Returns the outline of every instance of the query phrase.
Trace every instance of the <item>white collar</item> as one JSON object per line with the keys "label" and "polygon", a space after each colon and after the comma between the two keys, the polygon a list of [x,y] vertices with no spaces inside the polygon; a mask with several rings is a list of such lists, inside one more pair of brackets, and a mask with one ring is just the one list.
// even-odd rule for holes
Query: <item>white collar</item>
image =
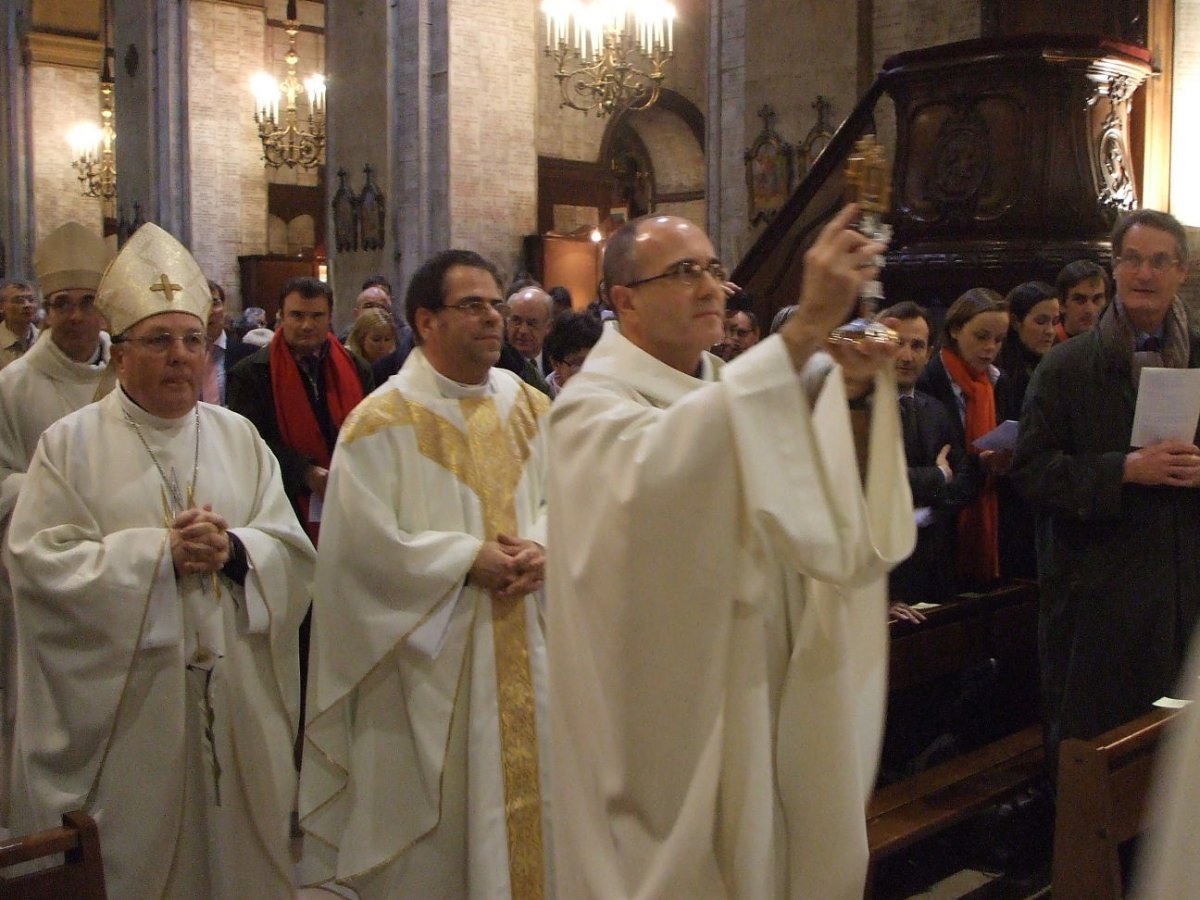
{"label": "white collar", "polygon": [[699,377],[681,372],[649,354],[625,338],[613,324],[606,324],[601,338],[585,360],[581,373],[594,373],[618,379],[627,384],[658,406],[666,407],[707,383],[717,380],[716,358],[706,352],[701,353]]}

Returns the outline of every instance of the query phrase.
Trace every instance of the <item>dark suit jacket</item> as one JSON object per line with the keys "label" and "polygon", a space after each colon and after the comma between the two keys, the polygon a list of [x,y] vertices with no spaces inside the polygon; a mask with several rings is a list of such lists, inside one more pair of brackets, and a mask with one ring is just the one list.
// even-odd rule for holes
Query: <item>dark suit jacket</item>
{"label": "dark suit jacket", "polygon": [[[951,379],[938,353],[935,353],[921,375],[916,386],[918,390],[930,395],[941,402],[950,416],[960,440],[965,447],[965,432],[962,420],[959,414],[958,400],[951,385]],[[994,386],[997,424],[1008,419],[1020,419],[1020,407],[1013,408],[1014,397],[1009,385],[1009,379],[1002,371]]]}
{"label": "dark suit jacket", "polygon": [[[917,545],[912,555],[891,573],[889,584],[892,599],[913,603],[925,601],[942,602],[955,593],[955,533],[959,511],[974,494],[977,484],[974,468],[969,461],[961,440],[962,424],[956,428],[943,404],[930,395],[917,390],[914,394],[914,424],[904,423],[909,482],[915,507],[928,507],[932,510],[933,522],[918,529]],[[950,445],[949,461],[955,479],[948,483],[936,462],[942,447]]]}
{"label": "dark suit jacket", "polygon": [[[270,371],[270,345],[245,357],[229,371],[226,383],[227,408],[244,416],[252,422],[279,462],[285,494],[292,500],[309,493],[304,476],[312,460],[283,443],[276,417]],[[332,424],[327,404],[314,402],[311,393],[308,398],[332,452],[338,430]],[[365,394],[369,394],[375,385],[366,362],[351,354]]]}
{"label": "dark suit jacket", "polygon": [[233,334],[226,332],[226,345],[223,360],[223,366],[227,373],[240,361],[258,350],[257,346],[253,344],[247,344]]}

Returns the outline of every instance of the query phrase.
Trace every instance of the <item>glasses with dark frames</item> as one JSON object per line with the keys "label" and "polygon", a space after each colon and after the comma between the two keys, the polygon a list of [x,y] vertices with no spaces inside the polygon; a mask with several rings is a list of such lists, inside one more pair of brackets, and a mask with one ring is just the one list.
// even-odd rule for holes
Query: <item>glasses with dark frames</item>
{"label": "glasses with dark frames", "polygon": [[728,280],[728,273],[724,266],[718,261],[704,263],[694,260],[683,260],[674,264],[666,271],[660,274],[628,282],[623,286],[631,288],[639,286],[659,280],[675,278],[690,286],[699,282],[703,274],[707,273],[719,284]]}

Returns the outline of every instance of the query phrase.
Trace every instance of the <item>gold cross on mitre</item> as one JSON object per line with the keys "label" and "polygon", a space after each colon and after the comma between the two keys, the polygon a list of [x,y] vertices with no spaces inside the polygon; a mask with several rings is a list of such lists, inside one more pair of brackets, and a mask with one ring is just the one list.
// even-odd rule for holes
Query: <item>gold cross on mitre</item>
{"label": "gold cross on mitre", "polygon": [[160,281],[150,285],[149,290],[157,292],[164,292],[166,300],[168,304],[173,304],[173,291],[183,291],[182,285],[172,283],[164,272],[160,277]]}

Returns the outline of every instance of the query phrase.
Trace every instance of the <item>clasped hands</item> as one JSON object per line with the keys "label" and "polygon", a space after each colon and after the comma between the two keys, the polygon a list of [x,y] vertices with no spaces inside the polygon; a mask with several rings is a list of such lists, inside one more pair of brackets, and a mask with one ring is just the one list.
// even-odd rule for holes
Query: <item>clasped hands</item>
{"label": "clasped hands", "polygon": [[170,548],[176,575],[219,573],[229,560],[231,551],[227,521],[213,511],[210,503],[203,506],[187,509],[178,514],[169,526]]}
{"label": "clasped hands", "polygon": [[484,541],[468,574],[467,582],[485,590],[495,599],[503,600],[522,596],[537,590],[544,583],[545,554],[543,546],[534,541],[498,533],[496,541]]}

